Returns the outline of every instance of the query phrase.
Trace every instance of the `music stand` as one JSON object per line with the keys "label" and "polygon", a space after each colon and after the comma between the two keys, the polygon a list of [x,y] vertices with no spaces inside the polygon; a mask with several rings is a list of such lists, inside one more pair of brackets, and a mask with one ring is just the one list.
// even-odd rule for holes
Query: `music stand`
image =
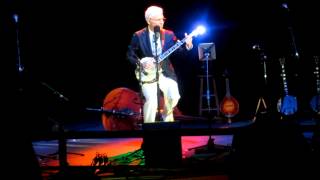
{"label": "music stand", "polygon": [[200,43],[198,46],[198,53],[199,59],[200,61],[204,61],[215,60],[216,58],[215,44],[211,42],[209,43]]}
{"label": "music stand", "polygon": [[[206,65],[206,76],[206,93],[208,112],[208,128],[211,129],[211,126],[213,117],[211,117],[211,112],[210,97],[211,95],[209,85],[209,61],[215,60],[216,58],[215,44],[212,42],[208,43],[200,43],[198,46],[198,51],[199,61],[205,61]],[[189,150],[193,149],[197,149],[205,147],[207,147],[207,150],[215,150],[214,139],[213,140],[210,134],[209,136],[208,142],[206,145],[194,148],[190,148]]]}
{"label": "music stand", "polygon": [[206,80],[206,94],[207,102],[208,114],[212,113],[211,112],[210,97],[211,96],[209,84],[209,61],[216,59],[215,44],[211,42],[209,43],[200,43],[198,46],[198,51],[199,61],[205,61],[206,65],[206,71],[205,69],[206,76],[205,74]]}

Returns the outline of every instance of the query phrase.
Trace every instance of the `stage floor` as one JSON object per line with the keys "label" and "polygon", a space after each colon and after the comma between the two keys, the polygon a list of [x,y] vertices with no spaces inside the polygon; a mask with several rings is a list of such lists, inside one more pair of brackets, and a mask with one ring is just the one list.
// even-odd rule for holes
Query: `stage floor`
{"label": "stage floor", "polygon": [[[125,166],[127,176],[144,176],[150,172],[150,169],[146,170],[145,158],[142,146],[143,142],[143,130],[123,131],[116,131],[108,132],[103,126],[101,120],[97,119],[89,121],[80,121],[76,123],[70,123],[65,126],[65,139],[66,151],[62,153],[60,147],[62,141],[54,138],[33,141],[33,146],[44,177],[49,177],[58,172],[62,165],[71,168],[90,168],[98,177],[120,177],[123,172],[119,173],[115,172],[117,168]],[[242,131],[250,131],[257,126],[257,121],[248,120],[236,121],[229,123],[223,120],[213,121],[207,121],[200,118],[185,117],[178,120],[179,127],[175,131],[180,133],[181,147],[181,167],[173,173],[171,169],[169,174],[164,172],[153,169],[154,175],[158,175],[154,179],[165,176],[176,176],[180,173],[186,174],[185,178],[196,174],[197,177],[210,175],[224,179],[228,178],[232,165],[230,162],[231,156],[234,150],[234,134],[242,134]],[[310,143],[314,133],[310,127],[315,127],[315,119],[297,121],[300,127],[308,127],[310,128],[301,128],[306,142]],[[157,142],[154,142],[159,156],[165,161],[171,162],[166,155],[161,153],[165,149],[171,148],[170,144],[159,147]],[[271,134],[270,143],[278,144],[279,139]],[[272,133],[275,130],[268,127],[262,128],[262,132]],[[256,138],[263,137],[261,141],[265,138],[269,138],[267,134],[261,135],[260,133]],[[155,127],[160,126],[164,126],[164,123],[159,122],[154,124]],[[248,141],[255,138],[253,134]],[[287,140],[282,138],[281,142]],[[249,142],[239,142],[245,144]],[[159,142],[161,145],[166,143]]]}

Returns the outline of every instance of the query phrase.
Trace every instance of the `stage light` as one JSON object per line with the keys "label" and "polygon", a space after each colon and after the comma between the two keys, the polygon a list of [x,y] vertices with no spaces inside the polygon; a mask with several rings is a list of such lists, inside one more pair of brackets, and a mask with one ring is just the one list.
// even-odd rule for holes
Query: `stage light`
{"label": "stage light", "polygon": [[196,29],[196,31],[199,32],[197,33],[201,35],[205,33],[206,30],[204,26],[198,26]]}

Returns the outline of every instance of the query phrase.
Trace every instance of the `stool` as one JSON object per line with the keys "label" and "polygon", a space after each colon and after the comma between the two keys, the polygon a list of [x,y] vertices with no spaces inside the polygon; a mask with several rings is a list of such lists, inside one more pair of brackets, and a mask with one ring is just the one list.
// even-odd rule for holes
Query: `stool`
{"label": "stool", "polygon": [[[217,91],[216,84],[215,80],[212,75],[198,75],[198,76],[200,80],[199,102],[199,115],[202,116],[203,114],[203,112],[212,113],[210,112],[215,112],[218,117],[220,115],[220,111],[219,102]],[[208,81],[204,87],[204,80],[208,80]],[[204,99],[208,101],[203,101]],[[203,88],[205,87],[206,89]],[[209,88],[211,87],[212,89]],[[204,91],[205,89],[205,93]],[[213,107],[212,105],[213,103]]]}

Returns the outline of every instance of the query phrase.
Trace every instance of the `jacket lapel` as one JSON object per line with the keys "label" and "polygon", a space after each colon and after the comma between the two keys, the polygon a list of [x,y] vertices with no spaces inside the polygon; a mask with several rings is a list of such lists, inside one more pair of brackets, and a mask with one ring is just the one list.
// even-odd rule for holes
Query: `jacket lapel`
{"label": "jacket lapel", "polygon": [[141,41],[142,39],[141,43],[142,41],[143,48],[145,51],[146,56],[152,57],[150,56],[152,56],[152,53],[150,41],[148,28],[145,28],[144,34],[143,32],[141,39],[142,37]]}

